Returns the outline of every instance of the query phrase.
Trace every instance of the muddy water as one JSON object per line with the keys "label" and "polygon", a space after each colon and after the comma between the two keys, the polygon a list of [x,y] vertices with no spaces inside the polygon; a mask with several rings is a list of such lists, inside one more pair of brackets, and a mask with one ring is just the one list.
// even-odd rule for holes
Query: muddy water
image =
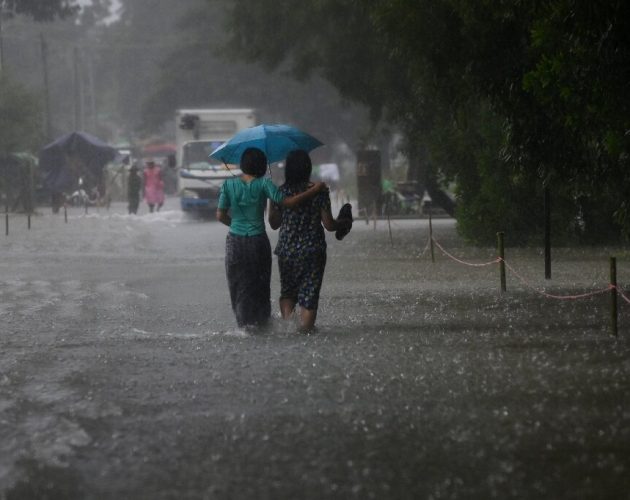
{"label": "muddy water", "polygon": [[[254,333],[235,329],[222,267],[225,228],[214,222],[184,219],[172,201],[161,214],[126,216],[121,205],[108,212],[71,212],[68,224],[48,214],[35,218],[31,232],[16,218],[10,236],[0,240],[0,349],[0,498],[378,498],[626,498],[630,485],[630,418],[628,388],[630,369],[630,304],[620,302],[620,337],[609,336],[609,294],[573,301],[548,300],[508,273],[508,293],[500,294],[497,266],[467,267],[437,254],[433,264],[427,249],[427,221],[393,220],[391,241],[385,220],[373,225],[358,221],[343,243],[329,237],[329,258],[316,334],[297,335],[295,323],[275,319],[270,328]],[[577,294],[607,286],[608,254],[618,253],[620,283],[630,286],[630,267],[623,249],[554,249],[553,281],[546,283],[540,251],[508,247],[506,258],[532,287],[556,294]],[[475,264],[495,259],[493,248],[469,248],[457,237],[451,220],[438,220],[434,229],[436,238],[453,254]],[[272,297],[278,294],[277,271],[274,267]]]}

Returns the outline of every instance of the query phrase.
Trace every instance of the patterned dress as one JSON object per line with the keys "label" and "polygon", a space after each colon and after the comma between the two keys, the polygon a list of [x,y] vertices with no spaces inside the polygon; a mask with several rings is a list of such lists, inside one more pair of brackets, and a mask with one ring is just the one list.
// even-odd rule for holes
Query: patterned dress
{"label": "patterned dress", "polygon": [[[281,215],[281,222],[279,238],[274,252],[278,257],[281,286],[281,299],[291,299],[305,309],[315,310],[318,306],[319,296],[326,263],[326,246],[325,233],[321,223],[321,209],[330,210],[330,200],[329,193],[322,191],[310,201],[293,208],[279,207]],[[286,197],[305,191],[308,187],[307,183],[296,186],[283,185],[280,190]]]}

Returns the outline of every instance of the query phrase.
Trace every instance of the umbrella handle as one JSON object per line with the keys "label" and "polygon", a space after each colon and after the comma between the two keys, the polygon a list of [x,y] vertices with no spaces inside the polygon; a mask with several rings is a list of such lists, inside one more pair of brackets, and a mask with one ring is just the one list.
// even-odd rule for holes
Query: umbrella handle
{"label": "umbrella handle", "polygon": [[227,170],[235,177],[237,177],[232,171],[229,167],[227,163],[222,159],[223,162]]}

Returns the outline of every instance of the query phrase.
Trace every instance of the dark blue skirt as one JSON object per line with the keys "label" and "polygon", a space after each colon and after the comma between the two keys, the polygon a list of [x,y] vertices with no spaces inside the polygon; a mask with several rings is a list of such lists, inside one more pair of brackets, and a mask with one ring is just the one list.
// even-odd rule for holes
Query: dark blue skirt
{"label": "dark blue skirt", "polygon": [[266,233],[254,236],[240,236],[228,233],[226,244],[225,265],[232,307],[238,326],[259,325],[268,321],[271,314],[270,283],[271,278],[272,260],[270,243]]}

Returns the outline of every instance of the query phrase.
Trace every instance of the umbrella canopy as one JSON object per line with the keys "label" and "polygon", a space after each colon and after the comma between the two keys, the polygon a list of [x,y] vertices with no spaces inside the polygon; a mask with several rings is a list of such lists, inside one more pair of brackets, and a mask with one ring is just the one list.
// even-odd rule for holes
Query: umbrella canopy
{"label": "umbrella canopy", "polygon": [[101,174],[103,167],[109,162],[116,158],[118,151],[98,138],[83,132],[73,132],[60,137],[42,149],[39,156],[39,164],[45,175],[45,185],[52,190],[61,191],[70,187],[81,171],[97,177]]}
{"label": "umbrella canopy", "polygon": [[148,144],[142,148],[142,152],[143,156],[165,156],[176,153],[177,147],[175,144],[167,143],[156,143],[152,144]]}
{"label": "umbrella canopy", "polygon": [[280,124],[263,124],[243,130],[235,134],[231,139],[220,146],[211,153],[210,157],[228,164],[239,164],[241,156],[245,149],[252,147],[262,150],[266,154],[269,164],[285,159],[288,153],[293,150],[301,149],[308,152],[324,144],[306,133],[292,126]]}

